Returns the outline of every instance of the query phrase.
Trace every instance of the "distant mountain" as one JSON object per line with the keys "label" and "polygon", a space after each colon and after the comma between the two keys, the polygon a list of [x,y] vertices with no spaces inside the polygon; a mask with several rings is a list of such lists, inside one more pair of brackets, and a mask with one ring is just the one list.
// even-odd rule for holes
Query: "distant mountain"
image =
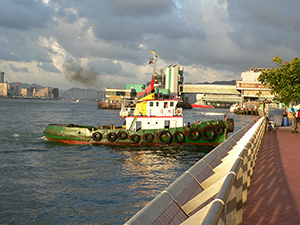
{"label": "distant mountain", "polygon": [[236,85],[236,80],[233,80],[229,81],[217,81],[210,83],[212,84],[216,84],[219,85],[217,84],[224,85]]}
{"label": "distant mountain", "polygon": [[230,81],[215,81],[211,83],[207,82],[199,83],[184,83],[187,84],[207,84],[222,85],[236,85],[236,80],[232,80]]}
{"label": "distant mountain", "polygon": [[96,89],[85,89],[74,87],[65,91],[73,91],[71,92],[78,91],[82,91],[83,93],[83,91],[98,92]]}
{"label": "distant mountain", "polygon": [[[32,84],[25,83],[19,82],[10,82],[12,83],[8,83],[13,86],[18,85],[20,89],[23,88],[28,88],[32,87],[41,88],[45,88],[45,86],[42,86],[34,83]],[[88,91],[93,92],[97,92],[97,90],[95,89],[84,89],[76,87],[72,87],[74,88],[71,88],[65,91],[73,91],[71,92],[75,91],[80,92]]]}
{"label": "distant mountain", "polygon": [[17,82],[12,82],[8,84],[15,86],[13,85],[18,85],[20,89],[21,88],[25,88],[34,87],[39,88],[43,88],[45,87],[34,83],[32,84]]}

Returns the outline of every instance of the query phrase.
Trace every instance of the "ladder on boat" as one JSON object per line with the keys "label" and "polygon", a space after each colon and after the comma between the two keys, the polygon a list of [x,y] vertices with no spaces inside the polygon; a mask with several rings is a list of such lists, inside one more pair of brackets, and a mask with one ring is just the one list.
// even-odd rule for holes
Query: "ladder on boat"
{"label": "ladder on boat", "polygon": [[134,124],[136,123],[137,117],[135,116],[130,126],[129,130],[133,132],[134,131],[133,127],[134,129]]}

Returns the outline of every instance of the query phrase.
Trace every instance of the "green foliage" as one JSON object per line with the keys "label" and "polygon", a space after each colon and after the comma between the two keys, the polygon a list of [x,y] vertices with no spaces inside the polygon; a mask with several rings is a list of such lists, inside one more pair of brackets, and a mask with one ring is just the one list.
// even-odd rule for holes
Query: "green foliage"
{"label": "green foliage", "polygon": [[299,57],[294,59],[289,62],[284,62],[278,55],[271,61],[276,62],[277,68],[272,68],[268,70],[263,71],[258,79],[261,83],[266,85],[270,88],[272,93],[278,97],[287,105],[292,101],[300,100],[300,61]]}

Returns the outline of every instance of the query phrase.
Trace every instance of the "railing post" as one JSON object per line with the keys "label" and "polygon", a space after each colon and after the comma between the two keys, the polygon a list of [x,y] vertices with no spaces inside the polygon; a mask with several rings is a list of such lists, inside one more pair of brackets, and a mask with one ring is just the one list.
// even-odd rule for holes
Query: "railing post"
{"label": "railing post", "polygon": [[230,193],[227,199],[225,207],[226,219],[225,224],[236,224],[236,214],[237,198],[237,191],[235,187],[235,185],[233,185],[231,189]]}
{"label": "railing post", "polygon": [[249,157],[250,159],[249,151],[248,149],[247,153],[244,158],[242,167],[243,169],[243,187],[242,202],[243,204],[247,202],[247,192],[249,185],[248,187],[249,183],[249,179],[250,179],[248,174],[250,167],[250,162]]}
{"label": "railing post", "polygon": [[[243,209],[242,211],[243,199],[243,182],[244,184],[243,178],[244,176],[243,167],[244,166],[240,167],[238,172],[236,176],[236,180],[234,185],[236,190],[236,219],[235,224],[242,224],[242,217]],[[244,160],[247,158],[245,155]]]}

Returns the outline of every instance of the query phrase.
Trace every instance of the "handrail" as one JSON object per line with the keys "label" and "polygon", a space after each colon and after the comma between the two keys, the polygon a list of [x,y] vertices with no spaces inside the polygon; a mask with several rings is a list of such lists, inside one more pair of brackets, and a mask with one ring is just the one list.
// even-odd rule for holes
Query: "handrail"
{"label": "handrail", "polygon": [[[266,120],[263,116],[252,128],[253,129],[248,132],[248,136],[246,138],[247,142],[244,147],[240,153],[237,157],[221,188],[219,193],[214,201],[211,206],[203,221],[202,225],[211,225],[218,224],[220,219],[225,220],[224,222],[227,224],[242,224],[242,211],[240,206],[238,205],[239,201],[243,204],[247,201],[247,194],[243,196],[243,192],[246,192],[250,184],[250,177],[252,174],[255,160],[249,162],[249,159],[255,159],[263,136],[265,131]],[[229,202],[233,200],[235,197],[235,207],[228,206]],[[234,214],[230,215],[233,210]],[[229,198],[230,194],[232,196]]]}
{"label": "handrail", "polygon": [[173,224],[217,224],[220,219],[227,224],[242,224],[242,204],[247,201],[247,190],[250,184],[250,177],[252,174],[257,152],[259,148],[265,129],[266,120],[263,116],[259,121],[253,121],[231,136],[224,142],[209,153],[177,179],[165,190],[129,220],[126,224],[163,224],[173,222]]}

